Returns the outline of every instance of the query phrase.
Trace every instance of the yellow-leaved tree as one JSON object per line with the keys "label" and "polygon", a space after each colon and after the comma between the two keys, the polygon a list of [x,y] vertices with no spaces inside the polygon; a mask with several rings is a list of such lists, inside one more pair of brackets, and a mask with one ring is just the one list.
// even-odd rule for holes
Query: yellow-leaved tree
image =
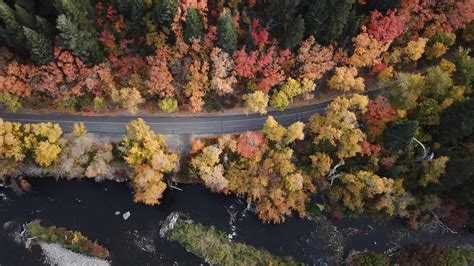
{"label": "yellow-leaved tree", "polygon": [[264,125],[262,130],[268,140],[274,142],[277,148],[283,148],[297,140],[304,140],[304,132],[303,132],[305,125],[301,122],[296,122],[291,125],[287,128],[286,128],[281,125],[271,116],[269,116],[266,121]]}
{"label": "yellow-leaved tree", "polygon": [[389,215],[395,215],[404,216],[407,205],[406,199],[410,199],[410,195],[403,189],[402,179],[396,179],[396,180],[379,176],[370,171],[361,171],[363,170],[352,173],[347,173],[341,176],[340,180],[331,192],[337,199],[341,200],[344,206],[351,210],[360,212],[366,210],[378,212],[384,212]]}
{"label": "yellow-leaved tree", "polygon": [[130,114],[136,114],[139,110],[139,105],[145,102],[139,90],[133,87],[126,87],[119,90],[113,89],[111,95],[112,100],[123,108],[127,110]]}
{"label": "yellow-leaved tree", "polygon": [[361,77],[357,77],[358,73],[357,69],[354,67],[337,67],[333,76],[329,79],[328,84],[330,88],[340,91],[345,92],[352,91],[350,90],[363,91],[365,88],[364,79]]}
{"label": "yellow-leaved tree", "polygon": [[0,118],[0,181],[2,181],[6,174],[11,170],[12,170],[20,163],[25,159],[25,154],[26,152],[22,141],[23,135],[20,124],[11,122],[4,121]]}
{"label": "yellow-leaved tree", "polygon": [[313,142],[318,145],[324,141],[326,141],[336,148],[336,156],[341,159],[353,157],[362,150],[360,145],[366,137],[362,130],[359,128],[359,124],[357,118],[357,114],[363,114],[367,112],[368,98],[362,95],[355,94],[350,97],[340,96],[330,103],[326,110],[326,114],[322,115],[317,113],[310,118],[309,128],[315,135]]}
{"label": "yellow-leaved tree", "polygon": [[425,51],[426,43],[427,45],[428,39],[426,38],[421,38],[421,37],[416,40],[412,41],[410,41],[404,49],[403,51],[406,56],[407,59],[411,61],[415,62],[420,59]]}
{"label": "yellow-leaved tree", "polygon": [[256,112],[262,114],[262,115],[267,113],[267,110],[269,99],[268,95],[261,91],[257,91],[241,96],[244,101],[243,109],[246,114],[253,113],[251,112]]}
{"label": "yellow-leaved tree", "polygon": [[169,151],[165,137],[152,131],[142,118],[140,118],[131,122],[126,126],[127,130],[127,134],[119,145],[120,150],[123,154],[123,158],[132,169],[133,173],[131,180],[133,184],[135,192],[134,199],[137,202],[142,202],[148,205],[154,205],[159,204],[163,193],[166,188],[166,184],[163,181],[165,173],[170,173],[177,167],[178,155]]}
{"label": "yellow-leaved tree", "polygon": [[305,94],[309,96],[311,99],[310,92],[314,91],[316,86],[313,81],[305,78],[301,81],[296,80],[290,77],[289,77],[285,83],[280,86],[279,90],[272,95],[270,102],[270,104],[272,107],[282,111],[292,102],[294,97]]}
{"label": "yellow-leaved tree", "polygon": [[222,150],[221,145],[215,145],[213,146],[207,146],[202,149],[199,155],[191,160],[191,166],[196,170],[196,174],[204,181],[205,185],[209,188],[214,192],[222,192],[227,186],[228,180],[224,178],[224,168],[220,161],[220,157]]}
{"label": "yellow-leaved tree", "polygon": [[33,153],[33,157],[35,162],[39,165],[44,168],[51,166],[54,162],[58,161],[59,156],[62,150],[60,146],[60,139],[63,133],[63,132],[59,124],[53,124],[49,122],[48,123],[30,124],[26,124],[23,126],[24,136],[24,142],[25,148]]}

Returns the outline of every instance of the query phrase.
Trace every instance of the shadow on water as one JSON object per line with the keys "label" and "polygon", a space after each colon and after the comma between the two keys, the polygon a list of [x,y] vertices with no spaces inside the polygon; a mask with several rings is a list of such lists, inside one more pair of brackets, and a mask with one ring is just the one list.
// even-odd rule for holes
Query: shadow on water
{"label": "shadow on water", "polygon": [[[159,238],[158,232],[162,221],[174,210],[188,214],[191,219],[206,225],[211,225],[227,233],[231,233],[230,217],[228,210],[231,205],[240,215],[247,205],[235,197],[212,193],[202,186],[182,186],[183,191],[167,190],[161,205],[156,207],[133,203],[130,187],[109,181],[98,184],[86,180],[76,181],[55,181],[51,179],[31,179],[33,192],[20,197],[5,189],[0,189],[0,193],[4,193],[8,199],[0,201],[0,226],[10,221],[20,224],[39,218],[43,225],[55,225],[82,232],[91,239],[97,239],[99,243],[108,248],[111,253],[110,259],[114,265],[168,265],[175,263],[182,265],[197,265],[204,262],[201,259],[187,252],[179,244]],[[261,223],[254,214],[248,213],[246,217],[233,223],[236,227],[235,240],[264,248],[276,255],[283,256],[292,256],[297,260],[305,262],[304,256],[291,248],[313,229],[314,225],[309,221],[293,217],[278,225],[266,225]],[[0,236],[0,265],[37,265],[41,255],[36,247],[31,253],[21,246],[15,244],[2,229]],[[128,210],[132,215],[125,221],[121,215]],[[121,211],[120,215],[115,215],[115,211]]]}

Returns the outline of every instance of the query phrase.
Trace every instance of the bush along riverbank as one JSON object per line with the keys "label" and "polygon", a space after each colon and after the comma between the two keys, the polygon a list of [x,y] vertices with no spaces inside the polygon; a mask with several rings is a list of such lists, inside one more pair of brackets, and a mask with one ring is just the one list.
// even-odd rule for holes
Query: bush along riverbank
{"label": "bush along riverbank", "polygon": [[78,253],[89,256],[104,259],[109,257],[109,251],[105,248],[97,243],[90,240],[79,232],[65,229],[67,228],[54,226],[46,227],[42,226],[38,220],[26,224],[25,229],[25,235],[27,238],[27,244],[31,243],[31,241],[38,243],[42,242],[58,244],[65,248]]}
{"label": "bush along riverbank", "polygon": [[447,265],[466,266],[474,264],[474,252],[470,252],[442,246],[438,246],[427,244],[421,245],[413,245],[404,247],[394,253],[388,254],[376,252],[369,252],[353,253],[348,256],[348,265],[355,266],[360,266],[375,265],[379,266],[398,265]]}
{"label": "bush along riverbank", "polygon": [[160,235],[178,243],[188,251],[201,258],[211,265],[304,265],[301,263],[297,263],[290,257],[283,258],[274,256],[267,251],[248,245],[241,243],[232,242],[225,233],[218,230],[213,227],[208,227],[184,218],[183,214],[175,212],[170,214],[164,223],[160,231]]}

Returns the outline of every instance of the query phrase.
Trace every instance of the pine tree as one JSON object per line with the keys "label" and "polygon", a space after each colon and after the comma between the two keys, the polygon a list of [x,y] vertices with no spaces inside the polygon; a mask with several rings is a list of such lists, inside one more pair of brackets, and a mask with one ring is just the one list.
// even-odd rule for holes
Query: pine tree
{"label": "pine tree", "polygon": [[399,121],[393,123],[385,129],[384,134],[384,147],[390,152],[396,152],[407,148],[413,140],[417,129],[418,129],[419,125],[418,121],[413,121],[407,120],[409,121],[403,121],[397,122]]}
{"label": "pine tree", "polygon": [[356,0],[332,0],[332,10],[333,14],[330,18],[329,23],[327,30],[327,37],[325,38],[327,42],[338,39],[342,35],[343,31],[346,26],[351,13],[352,7]]}
{"label": "pine tree", "polygon": [[[18,5],[25,9],[28,12],[33,13],[35,9],[36,1],[30,0],[15,0],[15,5]],[[43,2],[44,0],[40,1]]]}
{"label": "pine tree", "polygon": [[155,11],[156,17],[158,22],[164,27],[169,27],[178,10],[178,0],[159,0],[156,2]]}
{"label": "pine tree", "polygon": [[35,17],[25,9],[22,7],[18,5],[15,5],[15,16],[18,22],[22,25],[28,27],[32,29],[35,28],[36,22]]}
{"label": "pine tree", "polygon": [[126,16],[129,16],[131,13],[131,1],[129,0],[116,0],[115,3],[115,5],[117,9],[119,12],[120,13]]}
{"label": "pine tree", "polygon": [[137,28],[139,28],[139,26],[143,24],[143,17],[145,16],[146,10],[146,6],[144,0],[132,0],[131,7],[131,19]]}
{"label": "pine tree", "polygon": [[42,17],[38,16],[36,16],[36,28],[35,28],[38,32],[42,34],[46,37],[52,39],[54,39],[55,33],[55,29],[53,25],[46,19]]}
{"label": "pine tree", "polygon": [[235,27],[234,22],[228,9],[224,9],[219,19],[217,29],[218,40],[217,41],[217,45],[227,52],[232,53],[237,47],[237,35]]}
{"label": "pine tree", "polygon": [[92,23],[94,18],[91,9],[92,8],[90,2],[87,0],[55,0],[55,6],[59,13],[67,16],[72,22],[76,23],[79,29],[88,30],[92,30]]}
{"label": "pine tree", "polygon": [[319,40],[325,43],[329,43],[331,41],[339,39],[343,33],[351,13],[352,8],[356,0],[316,0],[309,8],[309,10],[305,17],[306,29],[308,35],[314,35]]}
{"label": "pine tree", "polygon": [[283,47],[288,49],[292,49],[296,47],[303,41],[305,29],[304,19],[300,16],[298,16],[293,22],[292,24],[287,31],[285,35],[285,37],[282,43]]}
{"label": "pine tree", "polygon": [[4,43],[10,47],[16,49],[24,47],[25,36],[24,36],[21,24],[16,20],[15,16],[15,12],[2,0],[0,0],[0,21],[3,22],[3,28],[0,23],[0,36]]}
{"label": "pine tree", "polygon": [[315,0],[310,6],[304,20],[306,25],[305,26],[308,35],[314,35],[317,40],[319,40],[325,29],[328,20],[330,15],[330,7],[327,0]]}
{"label": "pine tree", "polygon": [[265,7],[266,22],[267,20],[271,26],[270,30],[273,36],[275,36],[279,39],[283,39],[284,35],[288,30],[288,26],[292,24],[298,10],[298,7],[301,1],[299,0],[267,0],[266,3],[268,3],[268,7]]}
{"label": "pine tree", "polygon": [[200,11],[194,8],[189,8],[188,10],[188,14],[185,23],[184,32],[184,36],[185,40],[190,41],[194,38],[198,38],[203,36],[204,34],[204,21],[203,16],[200,12]]}
{"label": "pine tree", "polygon": [[36,65],[43,65],[47,64],[52,61],[54,57],[53,52],[52,41],[47,38],[41,34],[27,27],[23,27],[24,32],[26,39],[27,45],[31,55],[32,59]]}
{"label": "pine tree", "polygon": [[61,48],[69,50],[76,56],[80,57],[83,61],[90,65],[92,65],[100,62],[104,59],[102,52],[98,43],[91,31],[81,30],[77,27],[77,24],[72,22],[66,15],[60,15],[57,20],[57,27],[60,32],[59,37],[59,41]]}
{"label": "pine tree", "polygon": [[442,143],[455,143],[460,140],[467,137],[472,135],[474,132],[474,98],[463,101],[459,101],[454,103],[449,107],[441,113],[440,125],[437,131],[440,139]]}

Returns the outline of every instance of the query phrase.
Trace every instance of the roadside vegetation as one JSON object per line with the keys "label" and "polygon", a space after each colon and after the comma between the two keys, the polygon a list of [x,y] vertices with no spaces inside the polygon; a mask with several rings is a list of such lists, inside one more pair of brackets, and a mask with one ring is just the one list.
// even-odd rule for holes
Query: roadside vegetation
{"label": "roadside vegetation", "polygon": [[398,0],[387,3],[375,0],[309,1],[202,1],[180,0],[129,1],[125,0],[35,1],[1,0],[0,8],[0,100],[10,112],[20,108],[67,111],[100,112],[125,110],[131,113],[143,111],[172,113],[178,111],[195,113],[243,106],[245,111],[265,113],[269,106],[282,111],[294,101],[324,100],[336,95],[374,88],[376,79],[387,80],[393,77],[401,70],[415,66],[422,59],[421,66],[444,55],[456,44],[468,45],[473,39],[473,10],[470,0],[452,1],[420,1]]}
{"label": "roadside vegetation", "polygon": [[26,237],[34,242],[38,242],[55,243],[59,244],[65,248],[75,252],[89,256],[101,258],[107,258],[109,255],[109,251],[105,248],[95,242],[90,240],[79,232],[75,231],[70,231],[63,227],[49,226],[51,227],[44,227],[40,225],[39,221],[34,221],[26,224],[25,229]]}
{"label": "roadside vegetation", "polygon": [[[23,124],[4,121],[0,117],[0,182],[7,177],[11,177],[11,182],[16,182],[17,177],[21,176],[23,172],[32,173],[37,176],[51,176],[69,179],[88,178],[99,182],[106,179],[110,179],[119,181],[130,180],[134,188],[134,198],[136,202],[142,202],[149,205],[159,204],[163,192],[166,188],[165,175],[170,175],[176,168],[178,155],[168,149],[165,136],[153,132],[147,124],[141,119],[134,120],[127,125],[127,135],[123,137],[122,141],[115,143],[106,138],[101,138],[93,134],[88,133],[83,123],[75,123],[72,133],[64,134],[59,125],[50,123],[30,124]],[[28,186],[25,180],[22,180],[21,186]]]}

